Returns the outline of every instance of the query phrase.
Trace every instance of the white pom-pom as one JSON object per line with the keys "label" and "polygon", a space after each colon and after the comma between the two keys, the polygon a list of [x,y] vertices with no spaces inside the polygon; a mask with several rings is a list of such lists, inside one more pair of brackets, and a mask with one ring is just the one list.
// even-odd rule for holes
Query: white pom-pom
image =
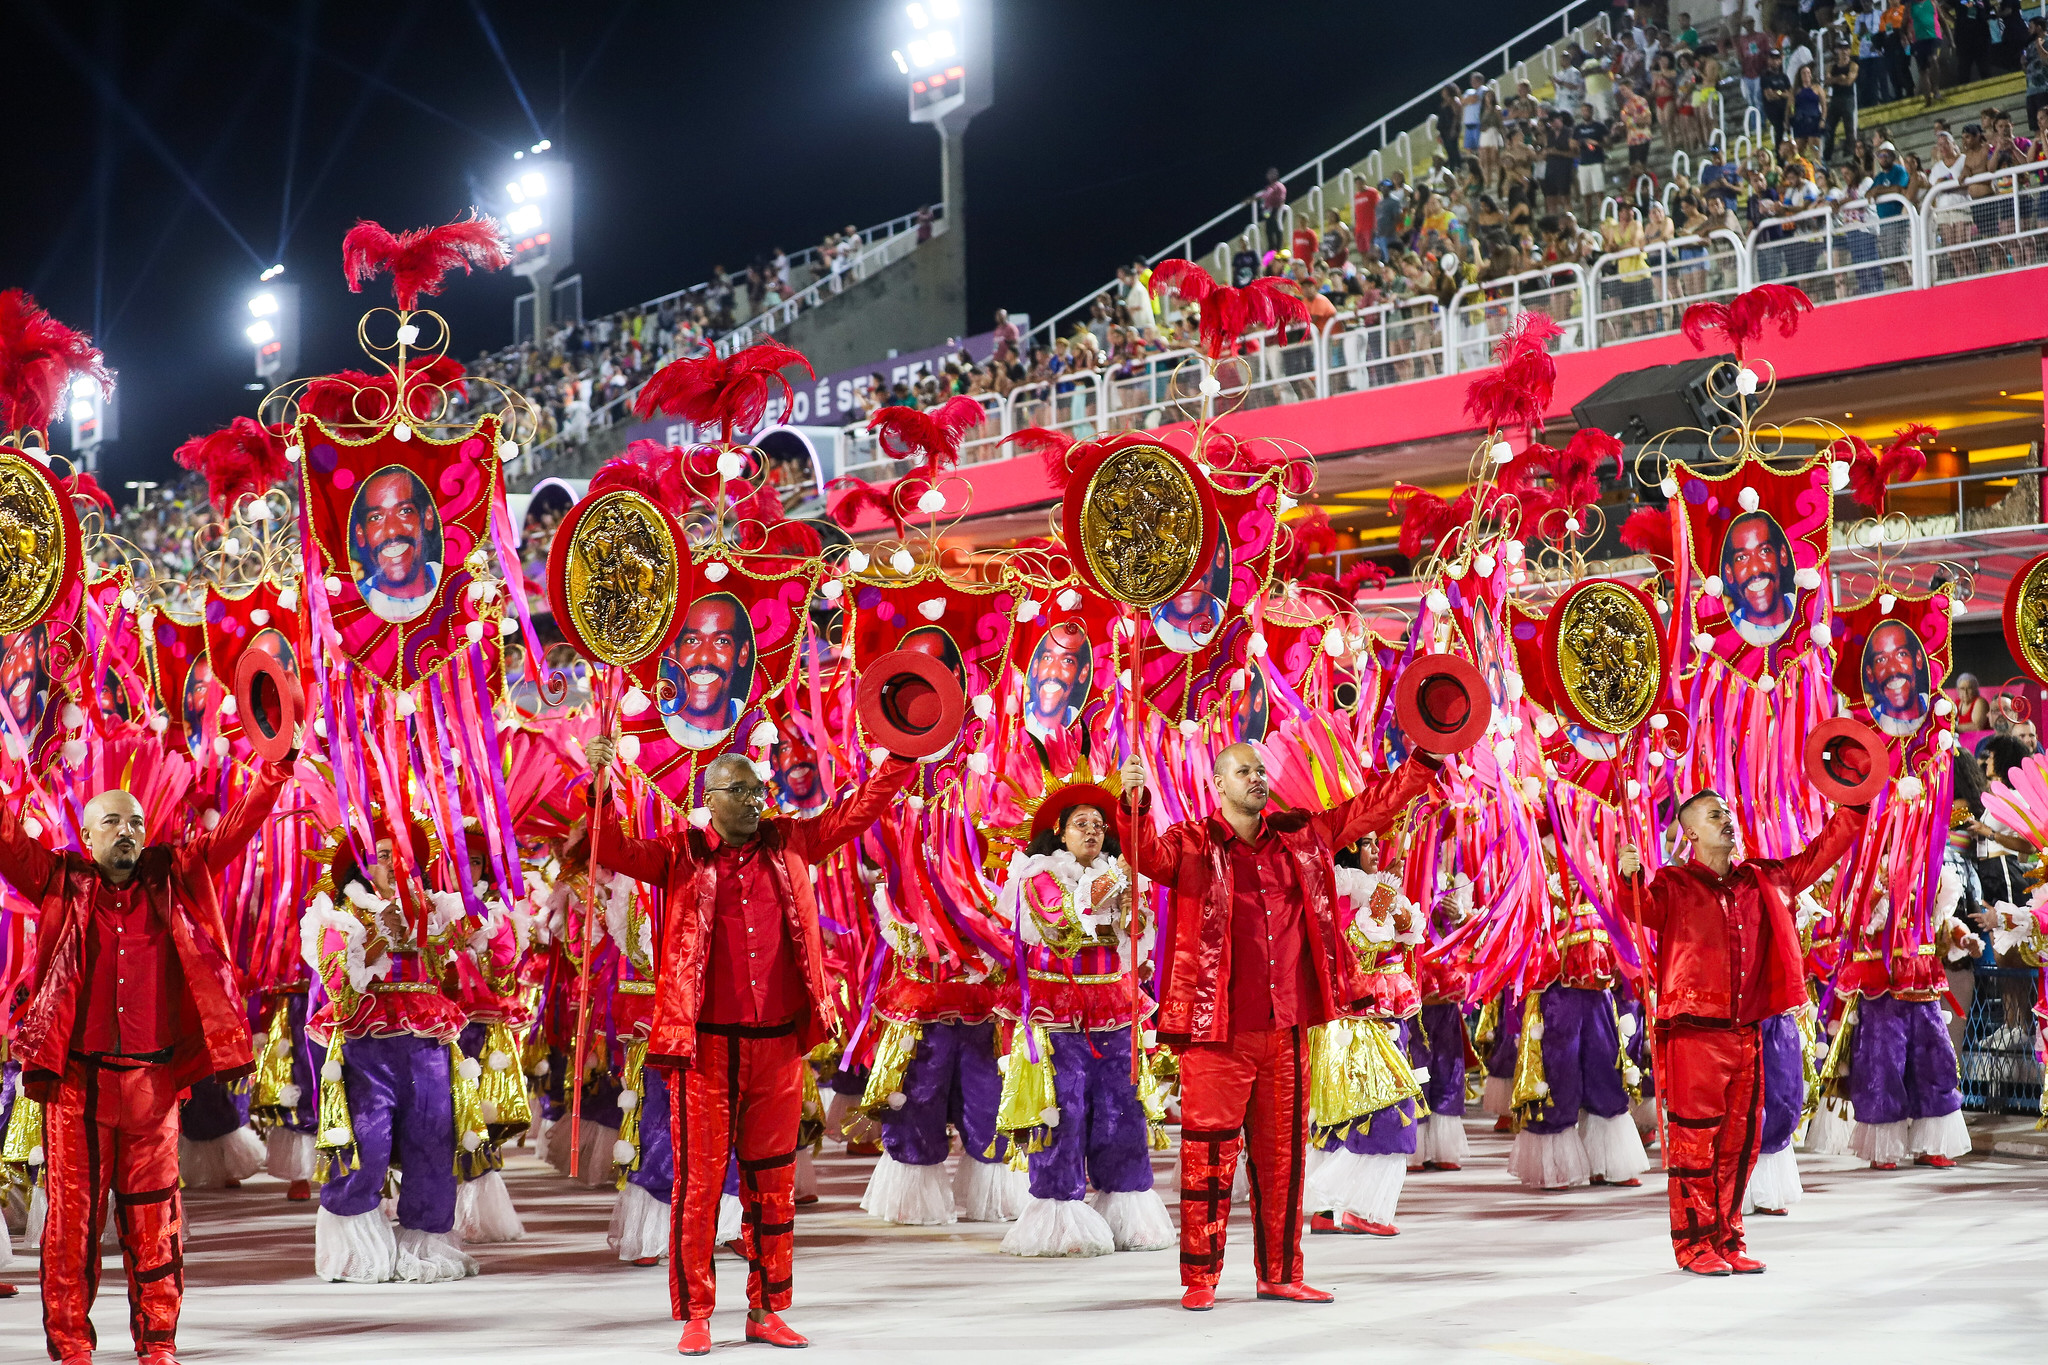
{"label": "white pom-pom", "polygon": [[160,735],[166,732],[168,728],[168,718],[160,713],[154,713],[149,720],[149,726],[152,732]]}
{"label": "white pom-pom", "polygon": [[1323,650],[1332,655],[1341,655],[1347,651],[1348,642],[1341,628],[1333,625],[1327,628],[1322,639]]}
{"label": "white pom-pom", "polygon": [[616,1165],[629,1165],[636,1159],[637,1153],[635,1145],[622,1139],[615,1142],[612,1151],[613,1160]]}
{"label": "white pom-pom", "polygon": [[1482,577],[1489,577],[1494,573],[1496,566],[1496,559],[1492,554],[1482,552],[1475,557],[1474,568]]}
{"label": "white pom-pom", "polygon": [[38,838],[44,830],[41,822],[32,816],[26,816],[21,822],[23,831],[31,838]]}
{"label": "white pom-pom", "polygon": [[551,1071],[551,1062],[545,1057],[538,1059],[530,1074],[537,1076],[546,1076]]}
{"label": "white pom-pom", "polygon": [[1637,1031],[1637,1022],[1633,1015],[1623,1014],[1620,1018],[1617,1025],[1619,1036],[1624,1040],[1632,1038]]}
{"label": "white pom-pom", "polygon": [[500,1112],[496,1103],[488,1099],[482,1099],[479,1105],[480,1116],[486,1124],[495,1124],[499,1122]]}
{"label": "white pom-pom", "polygon": [[1515,743],[1510,739],[1502,739],[1493,744],[1492,751],[1498,766],[1506,768],[1512,765],[1515,752]]}
{"label": "white pom-pom", "polygon": [[517,634],[520,628],[518,621],[513,617],[507,616],[500,619],[498,626],[500,636],[512,636]]}
{"label": "white pom-pom", "polygon": [[935,488],[928,488],[919,496],[916,506],[921,513],[934,514],[945,511],[946,501],[945,495]]}
{"label": "white pom-pom", "polygon": [[1522,542],[1517,540],[1508,540],[1501,545],[1501,552],[1507,563],[1511,565],[1519,564],[1525,556],[1525,548]]}
{"label": "white pom-pom", "polygon": [[[209,808],[202,813],[201,818],[202,827],[207,830],[211,830],[219,824],[221,817],[220,812],[216,809]],[[224,752],[225,739],[221,738],[216,741],[217,752]]]}
{"label": "white pom-pom", "polygon": [[230,557],[238,556],[241,552],[242,548],[239,538],[231,536],[225,539],[222,544],[223,553]]}
{"label": "white pom-pom", "polygon": [[1558,728],[1557,721],[1549,712],[1538,711],[1535,716],[1533,722],[1535,730],[1540,738],[1547,739],[1554,735]]}
{"label": "white pom-pom", "polygon": [[638,1106],[639,1100],[638,1094],[631,1089],[622,1089],[617,1098],[618,1107],[624,1112],[630,1112]]}
{"label": "white pom-pom", "polygon": [[1582,528],[1581,523],[1575,515],[1568,515],[1564,524],[1568,534],[1578,534]]}
{"label": "white pom-pom", "polygon": [[343,1077],[343,1068],[339,1059],[329,1058],[323,1063],[321,1074],[323,1082],[332,1083],[341,1081]]}
{"label": "white pom-pom", "polygon": [[1660,750],[1652,750],[1648,755],[1648,761],[1652,767],[1659,768],[1665,766],[1667,756]]}
{"label": "white pom-pom", "polygon": [[320,1136],[320,1144],[329,1147],[338,1147],[346,1144],[351,1141],[352,1135],[348,1128],[337,1125],[323,1130]]}
{"label": "white pom-pom", "polygon": [[1276,514],[1283,516],[1299,505],[1299,500],[1283,492],[1276,495]]}
{"label": "white pom-pom", "polygon": [[1640,1083],[1642,1073],[1639,1067],[1632,1063],[1628,1063],[1621,1069],[1626,1085],[1635,1086]]}
{"label": "white pom-pom", "polygon": [[296,443],[286,444],[284,453],[288,463],[296,463],[302,456],[301,447]]}
{"label": "white pom-pom", "polygon": [[1832,643],[1832,634],[1830,626],[1825,622],[1817,622],[1809,630],[1810,637],[1815,646],[1821,648],[1826,648]]}
{"label": "white pom-pom", "polygon": [[627,734],[621,736],[618,741],[617,748],[618,756],[624,761],[629,764],[636,762],[641,750],[641,743],[637,735]]}
{"label": "white pom-pom", "polygon": [[[85,761],[87,754],[87,747],[83,741],[75,739],[64,741],[61,747],[61,756],[64,763],[69,766],[76,767]],[[223,746],[226,742],[224,738],[219,741]]]}
{"label": "white pom-pom", "polygon": [[279,607],[288,612],[295,611],[299,601],[299,595],[296,587],[286,587],[279,592],[277,598]]}
{"label": "white pom-pom", "polygon": [[1766,673],[1759,676],[1755,682],[1760,691],[1768,693],[1775,691],[1777,686],[1777,679],[1773,674]]}
{"label": "white pom-pom", "polygon": [[689,817],[690,823],[700,829],[707,827],[711,819],[711,814],[707,807],[700,806],[691,811]]}
{"label": "white pom-pom", "polygon": [[1953,713],[1955,708],[1953,702],[1945,696],[1937,698],[1934,707],[1934,711],[1936,715],[1945,717]]}
{"label": "white pom-pom", "polygon": [[1018,623],[1028,623],[1038,615],[1039,609],[1039,602],[1027,597],[1018,601],[1015,608],[1015,615]]}
{"label": "white pom-pom", "polygon": [[1233,693],[1242,693],[1246,689],[1248,680],[1246,670],[1238,669],[1233,672],[1230,679],[1230,686]]}
{"label": "white pom-pom", "polygon": [[1494,463],[1503,465],[1512,462],[1515,457],[1515,453],[1507,441],[1498,441],[1491,446],[1489,453],[1491,459]]}
{"label": "white pom-pom", "polygon": [[651,705],[651,700],[644,691],[636,685],[629,688],[621,699],[620,706],[621,712],[628,717],[640,715]]}
{"label": "white pom-pom", "polygon": [[488,1054],[487,1063],[492,1071],[503,1071],[509,1069],[513,1060],[511,1055],[499,1049],[494,1049]]}
{"label": "white pom-pom", "polygon": [[481,1067],[474,1058],[464,1057],[458,1065],[458,1073],[463,1080],[473,1082],[477,1080],[481,1074]]}
{"label": "white pom-pom", "polygon": [[1432,588],[1425,596],[1425,603],[1432,614],[1441,615],[1449,610],[1449,598],[1442,590]]}
{"label": "white pom-pom", "polygon": [[1525,681],[1520,672],[1511,672],[1506,675],[1504,684],[1507,696],[1511,700],[1519,700],[1525,693]]}
{"label": "white pom-pom", "polygon": [[1254,632],[1247,641],[1246,646],[1248,652],[1255,657],[1264,655],[1269,648],[1267,640],[1262,632]]}
{"label": "white pom-pom", "polygon": [[1829,471],[1830,482],[1832,490],[1839,491],[1848,487],[1850,479],[1850,465],[1845,461],[1839,461],[1830,462]]}
{"label": "white pom-pom", "polygon": [[837,601],[842,595],[844,590],[842,582],[838,579],[834,578],[825,581],[820,588],[820,595],[828,601]]}
{"label": "white pom-pom", "polygon": [[1459,562],[1448,566],[1445,571],[1447,577],[1454,581],[1462,581],[1468,571],[1465,563]]}
{"label": "white pom-pom", "polygon": [[1704,631],[1695,634],[1692,639],[1695,650],[1702,653],[1711,652],[1715,644],[1715,639],[1713,635]]}
{"label": "white pom-pom", "polygon": [[1676,498],[1679,494],[1680,490],[1678,482],[1675,477],[1667,475],[1660,481],[1659,488],[1663,496],[1668,499]]}
{"label": "white pom-pom", "polygon": [[916,561],[913,555],[906,549],[898,549],[891,555],[890,566],[898,575],[908,575],[913,572],[916,566]]}
{"label": "white pom-pom", "polygon": [[905,798],[905,805],[914,812],[923,810],[925,803],[924,797],[913,794]]}
{"label": "white pom-pom", "polygon": [[1900,797],[1908,801],[1916,800],[1924,794],[1924,784],[1917,776],[1909,773],[1901,777],[1898,781],[1898,792]]}
{"label": "white pom-pom", "polygon": [[1723,595],[1725,586],[1723,581],[1718,574],[1707,576],[1702,582],[1702,590],[1705,595],[1712,597],[1719,597]]}
{"label": "white pom-pom", "polygon": [[722,581],[730,572],[729,567],[724,561],[714,560],[704,566],[703,573],[706,580],[714,583]]}
{"label": "white pom-pom", "polygon": [[969,769],[978,775],[986,775],[991,771],[992,765],[990,758],[985,754],[980,752],[970,753],[967,759],[967,765]]}
{"label": "white pom-pom", "polygon": [[995,705],[993,697],[986,693],[975,695],[971,702],[972,707],[977,717],[984,721],[991,718]]}
{"label": "white pom-pom", "polygon": [[1653,714],[1649,720],[1651,728],[1658,731],[1668,728],[1669,722],[1669,717],[1663,714]]}
{"label": "white pom-pom", "polygon": [[1058,1127],[1061,1121],[1061,1114],[1057,1106],[1049,1106],[1039,1111],[1039,1120],[1045,1127]]}
{"label": "white pom-pom", "polygon": [[1737,500],[1738,504],[1744,512],[1754,512],[1760,504],[1760,497],[1755,487],[1745,487],[1738,491]]}
{"label": "white pom-pom", "polygon": [[887,1097],[886,1102],[891,1109],[902,1109],[907,1102],[907,1095],[900,1091],[893,1091]]}
{"label": "white pom-pom", "polygon": [[1631,778],[1626,783],[1627,796],[1631,800],[1639,799],[1643,787],[1638,780]]}
{"label": "white pom-pom", "polygon": [[1957,743],[1954,733],[1949,730],[1942,730],[1935,736],[1937,747],[1945,751],[1953,749]]}
{"label": "white pom-pom", "polygon": [[392,433],[395,439],[401,442],[410,442],[414,433],[408,424],[401,422],[394,427]]}
{"label": "white pom-pom", "polygon": [[303,1096],[302,1088],[294,1083],[287,1082],[279,1087],[277,1095],[278,1104],[284,1107],[295,1107]]}
{"label": "white pom-pom", "polygon": [[1525,1029],[1526,1036],[1535,1041],[1540,1041],[1544,1035],[1544,1021],[1539,1017],[1530,1022]]}
{"label": "white pom-pom", "polygon": [[272,618],[268,610],[261,608],[256,608],[250,612],[250,619],[253,624],[260,627],[268,624]]}
{"label": "white pom-pom", "polygon": [[928,621],[937,622],[945,613],[949,603],[944,596],[922,600],[918,605],[919,614]]}
{"label": "white pom-pom", "polygon": [[738,452],[728,450],[720,454],[716,462],[716,469],[722,479],[730,480],[739,478],[745,467],[745,461]]}
{"label": "white pom-pom", "polygon": [[397,697],[396,708],[399,715],[407,717],[411,716],[417,712],[418,706],[417,702],[410,692],[400,691]]}
{"label": "white pom-pom", "polygon": [[1757,390],[1759,383],[1759,376],[1745,365],[1738,369],[1736,380],[1736,386],[1738,393],[1744,396],[1753,395]]}
{"label": "white pom-pom", "polygon": [[331,597],[339,594],[342,588],[342,580],[337,576],[330,574],[323,579],[323,588],[326,594]]}
{"label": "white pom-pom", "polygon": [[1056,597],[1057,604],[1063,611],[1070,611],[1077,607],[1082,600],[1081,595],[1078,590],[1070,587],[1062,590]]}
{"label": "white pom-pom", "polygon": [[1817,590],[1821,584],[1821,575],[1817,569],[1811,566],[1795,569],[1794,579],[1796,586],[1807,591]]}
{"label": "white pom-pom", "polygon": [[419,331],[417,326],[407,322],[396,329],[396,338],[399,343],[406,346],[412,346],[418,341]]}
{"label": "white pom-pom", "polygon": [[1856,527],[1855,538],[1858,544],[1865,548],[1874,548],[1882,538],[1880,528],[1875,524],[1866,523]]}
{"label": "white pom-pom", "polygon": [[753,769],[758,779],[764,783],[768,782],[773,777],[774,771],[773,764],[764,759],[751,762]]}
{"label": "white pom-pom", "polygon": [[863,551],[856,549],[849,552],[846,558],[847,566],[855,573],[862,572],[869,568],[872,561],[869,555]]}
{"label": "white pom-pom", "polygon": [[1191,739],[1199,733],[1200,726],[1195,720],[1184,718],[1178,724],[1179,731],[1183,737]]}
{"label": "white pom-pom", "polygon": [[763,748],[775,743],[779,738],[779,732],[772,722],[763,721],[757,724],[749,735],[748,743],[750,747]]}
{"label": "white pom-pom", "polygon": [[139,600],[138,596],[132,588],[121,590],[118,600],[122,608],[130,611],[134,610]]}
{"label": "white pom-pom", "polygon": [[1878,603],[1881,612],[1887,614],[1893,610],[1897,600],[1895,594],[1885,593],[1879,596]]}
{"label": "white pom-pom", "polygon": [[1213,397],[1221,392],[1221,383],[1214,375],[1205,375],[1198,384],[1198,390],[1204,397]]}
{"label": "white pom-pom", "polygon": [[891,753],[884,747],[879,745],[870,749],[868,756],[871,762],[878,765],[887,761]]}
{"label": "white pom-pom", "polygon": [[219,704],[220,713],[225,716],[232,717],[238,713],[238,701],[234,695],[230,694],[223,697]]}
{"label": "white pom-pom", "polygon": [[[67,701],[62,712],[62,720],[65,727],[74,730],[83,728],[86,722],[85,714],[79,706]],[[231,694],[223,704],[227,714],[233,714],[232,708],[233,698]]]}
{"label": "white pom-pom", "polygon": [[518,442],[510,440],[500,440],[499,445],[499,454],[502,461],[510,462],[516,460],[522,451]]}
{"label": "white pom-pom", "polygon": [[464,628],[466,638],[472,643],[480,643],[485,635],[485,626],[481,621],[473,620],[466,623]]}

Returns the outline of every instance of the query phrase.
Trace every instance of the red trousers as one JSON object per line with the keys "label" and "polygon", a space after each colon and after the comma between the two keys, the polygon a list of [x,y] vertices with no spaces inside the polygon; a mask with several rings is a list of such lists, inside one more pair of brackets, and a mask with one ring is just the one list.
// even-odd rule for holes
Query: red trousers
{"label": "red trousers", "polygon": [[1180,1058],[1182,1111],[1181,1224],[1181,1279],[1184,1286],[1215,1286],[1222,1271],[1233,1181],[1238,1159],[1249,1137],[1248,1164],[1254,1226],[1255,1265],[1259,1280],[1287,1284],[1303,1278],[1301,1236],[1309,1061],[1303,1028],[1240,1032],[1226,1045],[1189,1046]]}
{"label": "red trousers", "polygon": [[807,1065],[792,1025],[769,1029],[700,1025],[694,1065],[683,1074],[671,1115],[674,1161],[670,1271],[672,1313],[677,1320],[708,1318],[716,1302],[712,1260],[718,1209],[730,1152],[737,1151],[744,1214],[743,1247],[749,1261],[748,1294],[750,1308],[780,1312],[792,1300],[795,1160],[803,1093],[802,1068]]}
{"label": "red trousers", "polygon": [[151,1064],[119,1072],[74,1059],[65,1073],[57,1097],[45,1110],[45,1137],[47,1214],[40,1256],[43,1311],[49,1358],[91,1353],[97,1338],[88,1316],[98,1290],[100,1270],[99,1234],[112,1190],[128,1282],[131,1332],[137,1354],[152,1346],[174,1346],[182,1295],[182,1207],[179,1191],[177,1095],[165,1066]]}
{"label": "red trousers", "polygon": [[1657,1085],[1665,1098],[1668,1148],[1666,1155],[1673,1249],[1681,1260],[1704,1247],[1726,1254],[1743,1248],[1742,1200],[1761,1145],[1763,1084],[1759,1028],[1752,1026],[1711,1027],[1682,1023],[1658,1025],[1662,1053]]}

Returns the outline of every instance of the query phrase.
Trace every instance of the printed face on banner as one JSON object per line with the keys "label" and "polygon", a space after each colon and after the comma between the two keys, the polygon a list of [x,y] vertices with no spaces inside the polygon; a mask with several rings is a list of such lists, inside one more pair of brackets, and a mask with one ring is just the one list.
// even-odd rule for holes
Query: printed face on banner
{"label": "printed face on banner", "polygon": [[1211,642],[1221,628],[1230,599],[1233,574],[1232,549],[1228,533],[1219,516],[1216,550],[1207,571],[1184,591],[1151,608],[1150,620],[1161,643],[1177,654],[1190,654]]}
{"label": "printed face on banner", "polygon": [[199,745],[206,713],[212,701],[214,679],[211,667],[205,658],[201,657],[193,661],[185,674],[181,708],[188,746],[196,750]]}
{"label": "printed face on banner", "polygon": [[1086,703],[1094,669],[1093,645],[1084,631],[1077,623],[1063,622],[1049,628],[1031,653],[1025,673],[1024,726],[1032,734],[1043,739],[1072,725]]}
{"label": "printed face on banner", "polygon": [[934,658],[951,670],[965,691],[967,687],[967,679],[962,660],[961,651],[949,632],[938,626],[924,626],[911,630],[901,638],[897,648],[924,653]]}
{"label": "printed face on banner", "polygon": [[1485,681],[1491,702],[1497,711],[1507,707],[1506,669],[1501,658],[1501,646],[1493,609],[1484,595],[1476,598],[1473,605],[1473,635],[1472,644],[1476,663]]}
{"label": "printed face on banner", "polygon": [[26,740],[32,739],[48,701],[50,686],[47,661],[47,629],[41,623],[4,639],[4,656],[0,656],[0,688],[14,728]]}
{"label": "printed face on banner", "polygon": [[755,631],[742,603],[730,593],[716,593],[698,599],[688,608],[675,641],[662,653],[656,702],[664,726],[676,743],[696,752],[716,747],[732,733],[752,692],[756,655]]}
{"label": "printed face on banner", "polygon": [[473,578],[468,561],[480,549],[489,554],[490,509],[497,496],[496,420],[486,416],[470,433],[439,441],[415,430],[402,442],[388,429],[362,442],[340,439],[309,416],[300,419],[302,493],[312,534],[304,550],[309,576],[335,582],[330,604],[343,653],[388,684],[410,687],[469,647],[467,628],[473,621],[484,625],[483,649],[494,655],[500,636],[466,591]]}
{"label": "printed face on banner", "polygon": [[1886,735],[1910,738],[1932,715],[1930,672],[1927,653],[1915,631],[1903,621],[1886,618],[1871,630],[1862,650],[1863,697],[1876,726]]}
{"label": "printed face on banner", "polygon": [[803,812],[817,810],[825,804],[827,797],[815,749],[786,725],[778,725],[778,738],[770,747],[771,780],[778,805],[785,810]]}
{"label": "printed face on banner", "polygon": [[1238,737],[1240,742],[1256,742],[1265,739],[1270,725],[1270,708],[1267,685],[1262,670],[1256,666],[1246,669],[1246,687],[1237,705]]}
{"label": "printed face on banner", "polygon": [[1729,525],[1723,539],[1719,573],[1723,587],[1722,598],[1734,629],[1748,644],[1762,646],[1775,642],[1793,626],[1796,620],[1793,548],[1783,529],[1769,513],[1761,510],[1738,515]]}
{"label": "printed face on banner", "polygon": [[349,548],[356,565],[356,587],[372,613],[383,620],[397,623],[412,622],[430,608],[443,570],[444,547],[434,503],[425,484],[408,468],[392,464],[376,471],[362,483],[351,506],[349,518]]}

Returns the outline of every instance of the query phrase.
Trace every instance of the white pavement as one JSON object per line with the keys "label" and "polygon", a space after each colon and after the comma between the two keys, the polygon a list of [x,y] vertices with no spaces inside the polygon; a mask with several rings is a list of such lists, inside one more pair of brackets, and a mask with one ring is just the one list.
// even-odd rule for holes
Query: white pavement
{"label": "white pavement", "polygon": [[[1054,1365],[1073,1360],[1436,1362],[1800,1362],[2010,1362],[2040,1358],[2048,1325],[2048,1163],[1996,1156],[1966,1159],[1958,1169],[1869,1173],[1850,1160],[1802,1157],[1808,1195],[1789,1217],[1751,1220],[1751,1250],[1770,1265],[1766,1275],[1705,1281],[1676,1273],[1669,1256],[1662,1175],[1637,1188],[1525,1193],[1504,1174],[1505,1143],[1473,1120],[1474,1161],[1462,1172],[1410,1176],[1395,1240],[1323,1235],[1306,1239],[1309,1280],[1338,1293],[1333,1307],[1254,1301],[1249,1231],[1239,1211],[1217,1309],[1200,1315],[1179,1310],[1176,1252],[1127,1253],[1088,1262],[1020,1261],[996,1254],[1002,1224],[913,1229],[882,1226],[856,1209],[871,1162],[832,1154],[819,1161],[823,1201],[799,1212],[794,1325],[815,1340],[805,1362],[994,1361]],[[506,1175],[530,1234],[521,1244],[476,1248],[485,1274],[455,1285],[332,1286],[311,1277],[313,1205],[287,1204],[274,1180],[188,1196],[187,1288],[179,1354],[187,1364],[429,1362],[433,1365],[542,1365],[672,1359],[679,1327],[670,1321],[665,1270],[621,1265],[603,1247],[611,1193],[575,1190],[528,1154],[516,1153]],[[32,1253],[5,1272],[24,1292],[0,1305],[0,1363],[43,1358]],[[714,1358],[768,1358],[771,1347],[743,1348],[744,1268],[721,1255]],[[95,1314],[105,1361],[129,1360],[124,1280],[110,1257]],[[1160,1181],[1171,1205],[1172,1165],[1161,1160]]]}

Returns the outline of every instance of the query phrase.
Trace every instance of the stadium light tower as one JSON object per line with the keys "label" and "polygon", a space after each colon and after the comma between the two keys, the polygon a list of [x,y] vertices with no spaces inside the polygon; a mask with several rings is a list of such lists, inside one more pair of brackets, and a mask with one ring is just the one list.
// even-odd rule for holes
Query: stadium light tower
{"label": "stadium light tower", "polygon": [[909,84],[909,117],[912,122],[932,124],[941,137],[943,214],[948,234],[962,234],[960,245],[964,245],[964,134],[971,119],[993,103],[993,68],[990,23],[985,0],[914,0],[904,6],[906,36],[890,55]]}
{"label": "stadium light tower", "polygon": [[68,451],[77,466],[90,471],[98,469],[98,452],[101,444],[119,438],[119,410],[114,397],[103,394],[98,383],[89,378],[80,377],[73,380],[60,417],[68,423]]}
{"label": "stadium light tower", "polygon": [[265,270],[259,278],[258,288],[246,299],[247,321],[243,327],[244,335],[254,352],[254,373],[259,380],[275,382],[279,375],[296,373],[299,360],[300,338],[300,299],[298,285],[277,283],[284,270],[280,264]]}
{"label": "stadium light tower", "polygon": [[533,340],[538,341],[550,331],[553,287],[573,260],[574,214],[574,166],[553,154],[552,140],[542,139],[527,151],[514,153],[514,165],[507,170],[503,196],[494,209],[512,244],[514,273],[532,279]]}

